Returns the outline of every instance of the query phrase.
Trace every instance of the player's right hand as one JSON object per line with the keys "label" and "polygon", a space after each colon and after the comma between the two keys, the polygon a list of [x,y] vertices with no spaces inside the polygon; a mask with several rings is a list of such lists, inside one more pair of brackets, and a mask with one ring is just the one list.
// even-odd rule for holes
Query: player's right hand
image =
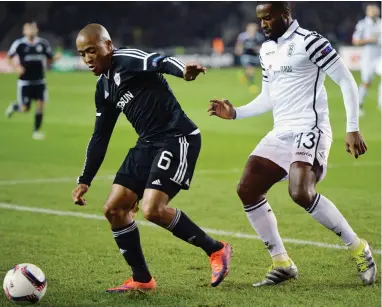
{"label": "player's right hand", "polygon": [[346,149],[347,152],[351,154],[357,159],[361,155],[365,154],[367,150],[367,147],[365,142],[363,138],[359,132],[348,132],[346,135],[345,145]]}
{"label": "player's right hand", "polygon": [[84,184],[78,184],[76,188],[72,191],[72,199],[75,204],[81,206],[86,205],[86,201],[82,196],[87,192],[89,188],[88,185]]}
{"label": "player's right hand", "polygon": [[220,100],[212,99],[214,100],[210,100],[211,103],[208,109],[210,116],[217,116],[224,119],[228,119],[231,120],[236,118],[236,112],[234,108],[231,103],[227,100],[226,99]]}

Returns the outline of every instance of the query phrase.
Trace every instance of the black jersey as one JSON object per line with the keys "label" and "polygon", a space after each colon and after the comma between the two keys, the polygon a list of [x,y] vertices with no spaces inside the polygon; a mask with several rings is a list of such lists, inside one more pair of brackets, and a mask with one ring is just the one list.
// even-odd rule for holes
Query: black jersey
{"label": "black jersey", "polygon": [[238,40],[239,41],[240,41],[243,46],[243,54],[248,55],[259,55],[259,51],[261,46],[265,39],[263,35],[259,32],[258,32],[253,36],[249,35],[248,32],[244,32],[239,35]]}
{"label": "black jersey", "polygon": [[137,133],[141,141],[148,142],[155,142],[170,138],[188,135],[197,130],[197,126],[187,117],[174,95],[162,73],[166,73],[182,78],[185,64],[176,58],[164,56],[157,53],[149,53],[136,49],[118,49],[113,52],[111,69],[98,79],[95,96],[96,112],[96,118],[95,129],[87,149],[87,156],[83,173],[78,179],[79,183],[90,184],[102,162],[113,130],[120,113],[124,114]]}
{"label": "black jersey", "polygon": [[18,55],[20,63],[25,69],[25,73],[19,77],[20,80],[31,81],[42,81],[44,78],[44,63],[47,57],[49,60],[53,57],[52,53],[51,48],[48,41],[42,38],[36,37],[33,43],[29,42],[27,38],[23,37],[24,38],[17,39],[12,45],[8,52],[8,56],[13,57],[16,55]]}

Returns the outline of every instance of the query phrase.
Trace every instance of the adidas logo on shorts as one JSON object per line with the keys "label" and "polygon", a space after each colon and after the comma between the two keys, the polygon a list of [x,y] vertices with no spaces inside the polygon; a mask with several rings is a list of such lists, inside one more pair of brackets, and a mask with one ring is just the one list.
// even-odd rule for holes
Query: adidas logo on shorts
{"label": "adidas logo on shorts", "polygon": [[158,185],[161,186],[162,185],[159,179],[155,180],[151,183],[154,185]]}

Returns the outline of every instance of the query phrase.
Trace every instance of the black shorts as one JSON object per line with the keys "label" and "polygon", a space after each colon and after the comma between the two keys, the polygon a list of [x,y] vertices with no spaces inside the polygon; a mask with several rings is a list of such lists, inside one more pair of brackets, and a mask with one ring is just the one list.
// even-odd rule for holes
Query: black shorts
{"label": "black shorts", "polygon": [[136,146],[130,149],[125,159],[115,177],[114,184],[119,184],[131,190],[137,194],[140,200],[142,199],[145,188],[160,190],[167,194],[171,199],[182,189],[187,190],[189,189],[200,150],[201,146],[201,138],[200,134],[196,134],[164,140],[160,142],[150,143],[138,140]]}
{"label": "black shorts", "polygon": [[28,106],[26,107],[30,107],[32,99],[33,100],[40,100],[45,102],[46,100],[46,85],[44,84],[30,85],[25,85],[21,83],[18,83],[17,87],[17,99],[19,104],[22,104]]}

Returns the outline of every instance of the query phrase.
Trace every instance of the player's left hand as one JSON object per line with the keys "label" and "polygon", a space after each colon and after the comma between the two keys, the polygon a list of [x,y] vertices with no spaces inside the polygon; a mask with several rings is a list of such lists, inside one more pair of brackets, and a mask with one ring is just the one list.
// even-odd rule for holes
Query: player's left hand
{"label": "player's left hand", "polygon": [[77,205],[83,206],[86,205],[86,199],[82,197],[88,190],[89,189],[88,185],[84,184],[78,184],[76,188],[72,191],[72,198],[73,202]]}
{"label": "player's left hand", "polygon": [[201,73],[205,74],[207,70],[207,68],[197,63],[188,63],[185,68],[183,74],[183,76],[186,81],[190,81],[195,80],[197,76]]}
{"label": "player's left hand", "polygon": [[351,154],[357,159],[361,155],[365,154],[367,150],[367,147],[365,142],[363,138],[359,132],[355,132],[348,132],[346,135],[346,142],[345,140],[346,146],[346,151]]}

